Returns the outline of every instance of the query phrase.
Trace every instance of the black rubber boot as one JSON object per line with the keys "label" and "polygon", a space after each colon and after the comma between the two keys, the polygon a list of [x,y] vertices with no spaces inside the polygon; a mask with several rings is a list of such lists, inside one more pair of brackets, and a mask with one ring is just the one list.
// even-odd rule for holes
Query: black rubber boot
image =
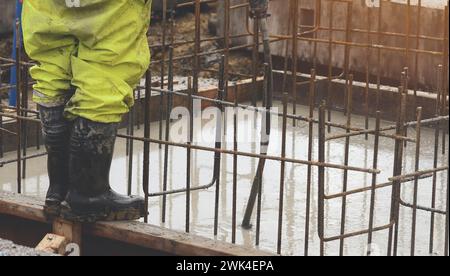
{"label": "black rubber boot", "polygon": [[45,213],[49,216],[55,216],[59,215],[61,202],[66,198],[69,184],[68,181],[69,153],[69,143],[71,124],[63,117],[64,107],[47,107],[41,106],[39,107],[42,124],[44,142],[48,153],[48,158],[47,165],[50,185],[47,194],[44,209]]}
{"label": "black rubber boot", "polygon": [[70,155],[69,159],[70,169],[69,173],[70,187],[69,192],[65,201],[62,205],[61,212],[62,217],[71,221],[92,223],[98,221],[135,220],[143,217],[146,213],[144,199],[137,197],[122,196],[114,192],[111,188],[109,182],[109,176],[118,124],[110,124],[98,123],[82,118],[77,118],[74,122],[70,143]]}

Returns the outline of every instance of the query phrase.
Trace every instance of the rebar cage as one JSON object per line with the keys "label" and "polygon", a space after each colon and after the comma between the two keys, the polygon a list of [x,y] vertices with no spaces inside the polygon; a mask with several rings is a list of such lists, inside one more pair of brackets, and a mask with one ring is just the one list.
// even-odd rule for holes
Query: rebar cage
{"label": "rebar cage", "polygon": [[[427,247],[427,253],[448,256],[448,159],[440,157],[447,155],[448,88],[448,2],[436,11],[432,20],[424,15],[429,12],[421,1],[398,4],[385,0],[367,2],[347,0],[271,0],[269,24],[280,21],[285,33],[278,33],[279,27],[270,27],[269,37],[273,52],[280,61],[271,68],[260,56],[264,36],[258,27],[258,22],[267,18],[251,17],[248,1],[216,0],[196,0],[169,8],[163,0],[161,43],[151,43],[151,50],[161,50],[161,59],[152,60],[144,81],[135,91],[137,103],[127,120],[127,132],[118,136],[127,140],[128,166],[128,192],[131,193],[134,143],[143,143],[142,184],[147,205],[153,197],[162,200],[160,219],[165,223],[167,198],[176,194],[185,194],[185,232],[191,232],[191,195],[210,189],[215,192],[213,235],[217,236],[220,230],[221,193],[225,192],[221,180],[221,168],[225,158],[232,158],[231,237],[229,241],[236,244],[239,225],[237,206],[238,171],[240,158],[250,158],[259,162],[243,226],[250,227],[253,209],[256,209],[255,246],[261,245],[264,186],[276,185],[278,192],[275,253],[283,254],[287,165],[307,167],[306,173],[288,185],[305,186],[305,203],[300,222],[293,227],[303,229],[302,250],[292,254],[311,255],[344,255],[346,246],[352,246],[356,236],[365,240],[367,255],[380,254],[386,255],[417,254],[417,244]],[[15,137],[16,158],[0,161],[0,169],[4,175],[9,164],[17,164],[17,192],[22,193],[22,180],[26,177],[27,160],[45,157],[44,151],[29,155],[30,131],[40,132],[39,113],[29,105],[28,96],[33,83],[28,72],[33,63],[25,58],[21,41],[17,38],[15,58],[0,57],[0,93],[15,89],[17,106],[0,105],[0,158],[4,155],[4,141]],[[177,105],[175,99],[182,99],[192,115],[194,111],[193,101],[198,100],[217,107],[219,111],[216,128],[218,135],[213,146],[206,146],[193,140],[194,125],[191,120],[187,142],[178,143],[170,140],[171,112]],[[231,123],[224,123],[226,107],[250,110],[263,115],[261,150],[270,144],[270,116],[281,121],[281,142],[275,154],[263,150],[259,153],[239,150],[237,114]],[[169,150],[175,148],[186,149],[185,188],[176,190],[168,190]],[[192,184],[192,157],[199,152],[209,152],[215,155],[212,181],[205,185]],[[190,8],[195,15],[194,41],[175,41],[177,11]],[[219,30],[217,36],[204,38],[201,33],[201,15],[203,5],[218,4]],[[287,152],[288,128],[302,128],[307,134],[306,158],[299,158]],[[364,195],[364,203],[370,205],[361,230],[347,227],[352,199],[354,195]],[[150,174],[151,159],[150,148],[152,144],[160,145],[163,155],[162,191],[150,193],[150,185],[158,186]],[[247,75],[231,71],[228,63],[230,52],[247,50],[252,57],[253,74]],[[214,72],[219,76],[216,97],[200,94],[199,76],[202,71]],[[352,141],[364,138],[371,165],[352,166]],[[182,61],[191,65],[187,89],[174,90],[174,65]],[[251,79],[251,103],[239,103],[237,86],[230,80],[232,76]],[[265,162],[276,162],[280,167],[280,183],[264,183]],[[386,24],[383,14],[391,12],[392,4],[402,13],[402,29]],[[201,63],[201,57],[219,55],[220,69],[209,68]],[[430,229],[418,239],[417,215],[426,216]],[[405,170],[406,147],[413,149],[414,171]],[[423,151],[433,152],[433,165],[425,168],[420,162]],[[403,242],[399,251],[399,237],[404,228],[406,213],[410,242]],[[361,105],[357,113],[364,115],[364,127],[354,126],[355,105]],[[203,50],[201,46],[204,41],[215,41],[223,47],[212,51]],[[183,45],[192,45],[192,54],[177,56],[174,49]],[[1,82],[2,78],[15,69],[18,85]],[[151,138],[150,122],[159,119],[159,138]],[[430,185],[431,199],[425,203],[421,198],[422,184]],[[382,104],[385,86],[391,86],[389,92],[392,111]],[[389,203],[381,207],[376,204],[378,194],[388,191]],[[383,179],[379,163],[389,159],[389,178]],[[369,178],[369,186],[352,183],[356,173]],[[433,143],[424,145],[421,140],[424,129],[433,133]],[[380,233],[387,248],[374,249],[374,236]],[[337,212],[337,232],[328,230],[333,212]],[[434,34],[425,33],[426,27],[436,22],[443,23]],[[223,140],[223,134],[231,131],[234,138],[229,149]],[[380,147],[390,144],[393,148],[380,159]],[[301,102],[308,107],[308,114],[302,116],[297,110]],[[389,111],[395,115],[390,124],[381,120]],[[382,218],[377,217],[377,208],[386,208],[388,215]],[[272,91],[281,111],[271,109]],[[339,122],[332,114],[344,112],[345,122]],[[272,88],[267,76],[275,73],[278,77]],[[144,136],[135,136],[133,131],[143,125]],[[160,107],[152,119],[152,100]],[[436,232],[443,232],[445,238],[436,244]],[[329,203],[337,200],[338,211],[330,210]],[[363,92],[358,97],[354,91],[357,81]],[[35,135],[37,150],[41,146],[40,135]],[[159,83],[155,84],[152,72],[158,72]],[[343,96],[336,96],[338,85],[344,91]],[[419,100],[426,95],[428,106],[421,106],[425,101]],[[330,243],[336,244],[335,250],[327,250]],[[318,237],[318,248],[310,244]],[[341,141],[343,148],[336,147],[335,141]],[[331,152],[340,157],[339,161],[332,158]],[[445,207],[436,202],[442,197]],[[20,34],[20,21],[15,28]],[[340,175],[342,181],[330,176]]]}

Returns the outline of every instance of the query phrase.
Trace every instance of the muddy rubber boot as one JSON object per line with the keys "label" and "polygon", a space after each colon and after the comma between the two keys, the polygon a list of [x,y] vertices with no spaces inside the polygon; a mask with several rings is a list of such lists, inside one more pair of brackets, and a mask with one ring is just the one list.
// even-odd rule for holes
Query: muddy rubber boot
{"label": "muddy rubber boot", "polygon": [[46,197],[44,209],[46,215],[51,217],[58,216],[60,211],[60,206],[67,194],[69,183],[68,184],[69,150],[69,143],[71,124],[63,117],[64,107],[48,107],[40,106],[39,108],[42,124],[42,131],[44,142],[48,155],[47,165],[49,180],[49,188]]}
{"label": "muddy rubber boot", "polygon": [[116,193],[110,188],[109,177],[118,125],[112,124],[97,123],[83,118],[77,118],[74,122],[70,143],[70,152],[69,161],[70,167],[69,174],[70,188],[66,199],[63,203],[61,209],[61,216],[65,219],[78,222],[92,223],[98,221],[136,220],[146,215],[144,199],[139,197],[135,197],[123,196]]}

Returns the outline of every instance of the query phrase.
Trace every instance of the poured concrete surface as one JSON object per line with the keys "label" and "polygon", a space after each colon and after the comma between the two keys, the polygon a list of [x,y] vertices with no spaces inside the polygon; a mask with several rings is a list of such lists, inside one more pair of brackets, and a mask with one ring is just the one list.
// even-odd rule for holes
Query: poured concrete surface
{"label": "poured concrete surface", "polygon": [[[306,196],[306,166],[288,164],[286,170],[285,208],[283,230],[283,255],[303,255]],[[264,188],[262,200],[261,250],[276,251],[280,173],[280,162],[268,161],[264,177]],[[214,208],[215,187],[207,191],[193,192],[191,202],[191,233],[213,238]],[[231,242],[233,168],[232,157],[224,155],[222,166],[218,240]],[[160,223],[161,198],[150,198],[150,224],[161,225],[170,229],[183,231],[185,224],[185,194],[167,196],[167,221],[164,225]],[[367,229],[370,203],[370,193],[348,196],[347,217],[347,232],[357,231]],[[45,172],[46,157],[27,161],[27,176],[23,188],[24,194],[44,196],[49,182]],[[238,224],[241,220],[257,165],[257,160],[242,157],[238,159]],[[169,176],[168,189],[185,188],[186,164],[186,150],[181,148],[170,148]],[[304,122],[297,127],[288,126],[287,156],[301,159],[307,159],[308,126]],[[128,164],[125,152],[125,140],[119,138],[111,175],[111,185],[119,192],[126,193]],[[363,137],[351,138],[350,155],[350,165],[370,168],[372,163],[373,136],[366,142]],[[206,184],[212,179],[213,153],[194,151],[193,156],[193,186]],[[160,149],[152,143],[150,157],[150,192],[161,192],[164,148]],[[386,182],[392,175],[392,166],[394,142],[386,138],[381,138],[380,145],[379,162],[382,173],[378,177],[378,183]],[[326,236],[334,236],[340,233],[340,221],[341,199],[326,201],[325,210],[326,214],[325,229]],[[311,228],[309,233],[310,247],[310,254],[315,255],[319,254],[319,241],[317,231],[317,168],[314,172],[312,190]],[[417,255],[428,255],[428,247],[430,223],[430,214],[419,210],[417,225]],[[411,209],[402,208],[399,229],[399,255],[408,255],[410,250]],[[376,226],[387,224],[389,220],[391,192],[390,188],[377,190],[375,221]],[[430,129],[423,129],[421,157],[420,167],[424,169],[432,168],[433,160],[434,131]],[[142,142],[134,142],[133,182],[132,193],[142,195]],[[16,187],[15,164],[0,168],[0,190],[14,191]],[[345,255],[361,255],[365,254],[367,235],[346,239],[345,246]],[[343,164],[344,140],[329,142],[326,157],[329,163]],[[327,194],[340,192],[342,188],[342,170],[326,170]],[[435,254],[443,255],[445,218],[437,214],[436,219]],[[437,208],[445,211],[447,182],[446,173],[439,173],[437,181]],[[349,189],[371,186],[371,175],[349,172]],[[430,206],[431,198],[431,179],[420,180],[419,205]],[[255,241],[255,230],[243,230],[240,226],[237,230],[237,244],[253,245]],[[405,153],[404,172],[409,173],[414,171],[414,145],[409,143]],[[385,255],[387,246],[387,231],[374,233],[374,243],[380,250],[380,254]],[[270,155],[280,155],[280,140],[281,129],[274,129],[269,151]],[[250,121],[240,120],[238,129],[241,134],[245,132],[255,136],[255,141],[259,142],[257,132]],[[238,150],[259,153],[258,143],[240,143]],[[402,197],[405,201],[412,202],[412,183],[408,183],[403,186]],[[339,253],[339,241],[326,244],[326,253],[331,256]],[[346,119],[341,113],[335,112],[332,120],[343,123]],[[362,117],[353,116],[353,125],[362,127],[364,121]],[[439,155],[438,166],[447,164],[448,152],[444,155]],[[158,138],[158,123],[153,123],[152,128],[152,137]],[[304,106],[299,106],[300,113],[306,115],[307,111]],[[232,133],[232,121],[228,120],[228,133]],[[213,142],[203,142],[201,146],[213,146]],[[14,153],[9,153],[4,159],[14,158]],[[135,130],[136,136],[142,136],[142,130]],[[232,143],[227,143],[226,148],[233,149]],[[315,159],[318,153],[315,145],[314,153]],[[383,122],[383,125],[391,125],[391,122]],[[409,134],[413,136],[415,131],[411,130]]]}

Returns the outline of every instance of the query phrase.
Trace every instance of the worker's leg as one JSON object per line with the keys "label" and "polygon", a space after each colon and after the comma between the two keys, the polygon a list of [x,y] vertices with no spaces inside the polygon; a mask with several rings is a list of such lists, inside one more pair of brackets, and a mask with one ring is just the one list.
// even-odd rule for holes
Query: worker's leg
{"label": "worker's leg", "polygon": [[87,0],[81,10],[73,9],[74,15],[78,20],[73,22],[74,32],[80,41],[78,56],[72,56],[73,84],[78,89],[67,105],[66,113],[69,118],[74,118],[70,149],[70,190],[62,208],[63,218],[84,222],[91,222],[99,220],[124,220],[137,219],[146,213],[144,201],[141,197],[122,196],[112,191],[109,182],[109,176],[118,124],[133,104],[133,89],[147,69],[150,60],[146,33],[148,28],[150,9],[150,2],[143,0],[117,0],[89,5]]}
{"label": "worker's leg", "polygon": [[[113,1],[95,0],[83,0],[81,9],[71,9],[72,14],[70,23],[74,33],[80,42],[77,56],[72,56],[71,62],[73,74],[72,84],[78,89],[67,105],[66,114],[68,118],[81,117],[92,121],[104,123],[116,123],[121,121],[123,115],[129,112],[130,108],[134,103],[133,90],[136,86],[148,67],[150,60],[149,48],[146,34],[148,29],[150,18],[151,1],[143,0],[117,0]],[[89,5],[89,1],[100,2],[95,5]]]}
{"label": "worker's leg", "polygon": [[109,182],[109,177],[117,129],[117,124],[111,123],[98,123],[79,117],[75,120],[71,138],[70,157],[70,170],[69,177],[71,185],[66,201],[62,205],[62,216],[68,220],[80,222],[94,222],[100,220],[105,220],[109,221],[118,220],[135,220],[143,217],[146,213],[144,200],[141,197],[123,196],[116,193],[111,189]]}
{"label": "worker's leg", "polygon": [[48,164],[49,186],[46,198],[45,211],[51,215],[58,215],[60,204],[65,198],[68,188],[68,145],[70,133],[70,122],[65,119],[63,115],[65,105],[71,95],[71,56],[76,50],[76,41],[74,37],[67,35],[67,29],[60,16],[62,11],[50,1],[28,1],[24,1],[22,21],[23,25],[23,33],[25,48],[30,58],[36,61],[38,65],[31,68],[31,75],[35,80],[33,99],[38,103],[41,116],[44,141],[48,154]]}
{"label": "worker's leg", "polygon": [[64,106],[54,107],[50,107],[40,106],[39,110],[42,123],[42,130],[44,141],[48,155],[47,158],[47,166],[50,183],[45,202],[45,210],[47,214],[54,215],[58,215],[61,202],[64,200],[67,194],[69,182],[68,179],[69,167],[69,140],[71,128],[71,123],[66,120],[63,115]]}
{"label": "worker's leg", "polygon": [[71,56],[75,54],[77,50],[77,42],[75,37],[69,34],[69,30],[62,16],[63,10],[60,6],[54,4],[53,1],[39,1],[25,0],[23,4],[22,24],[25,49],[28,55],[33,60],[38,64],[30,69],[30,74],[37,83],[33,86],[34,90],[33,100],[40,105],[48,107],[59,106],[65,105],[70,97],[72,75],[71,68]]}

